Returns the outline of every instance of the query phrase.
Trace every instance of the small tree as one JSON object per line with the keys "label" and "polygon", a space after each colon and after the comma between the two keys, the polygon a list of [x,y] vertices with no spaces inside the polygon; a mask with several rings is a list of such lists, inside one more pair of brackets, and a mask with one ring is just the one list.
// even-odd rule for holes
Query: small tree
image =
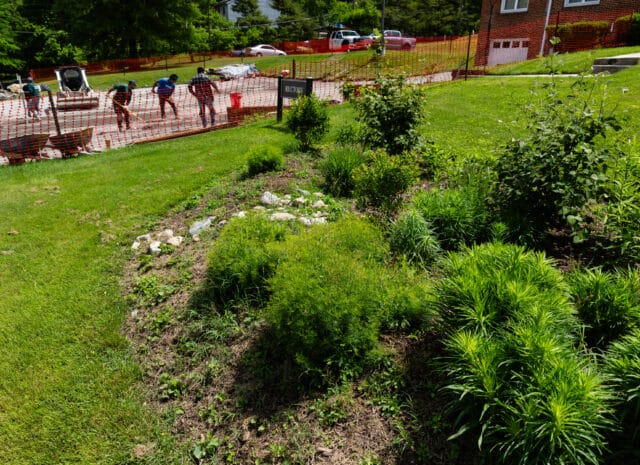
{"label": "small tree", "polygon": [[363,142],[372,148],[382,148],[392,156],[407,151],[419,148],[422,144],[422,139],[417,129],[424,119],[423,100],[424,93],[420,88],[414,85],[408,85],[403,77],[389,78],[379,77],[376,82],[376,86],[364,90],[359,98],[355,99],[353,103],[357,113],[357,119],[364,125]]}
{"label": "small tree", "polygon": [[319,142],[329,129],[329,119],[326,102],[321,101],[312,94],[308,96],[302,96],[296,99],[293,103],[286,122],[287,127],[291,130],[300,144],[302,150],[306,151],[313,147],[313,145]]}

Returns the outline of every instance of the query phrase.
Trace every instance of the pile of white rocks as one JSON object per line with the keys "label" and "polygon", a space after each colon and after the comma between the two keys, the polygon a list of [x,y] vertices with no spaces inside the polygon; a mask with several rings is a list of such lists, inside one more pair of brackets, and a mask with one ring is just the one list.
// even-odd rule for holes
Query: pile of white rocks
{"label": "pile of white rocks", "polygon": [[[267,191],[263,193],[260,199],[261,205],[255,206],[254,210],[264,211],[272,221],[285,221],[298,220],[306,225],[321,224],[326,223],[328,214],[326,203],[322,200],[323,194],[319,192],[311,194],[307,191],[298,188],[296,197],[287,194],[281,197]],[[163,243],[177,247],[181,245],[184,239],[182,236],[176,235],[170,228],[158,233],[148,233],[137,237],[130,248],[135,251],[140,250],[142,246],[146,244],[146,252],[156,255],[161,254],[161,247]],[[197,242],[201,232],[208,229],[214,224],[215,216],[211,216],[193,223],[189,229],[189,235]],[[296,209],[308,207],[309,205],[314,212],[306,215],[297,214]],[[232,215],[236,217],[245,217],[248,212],[240,210]],[[227,220],[222,220],[215,224],[220,227],[225,225]]]}

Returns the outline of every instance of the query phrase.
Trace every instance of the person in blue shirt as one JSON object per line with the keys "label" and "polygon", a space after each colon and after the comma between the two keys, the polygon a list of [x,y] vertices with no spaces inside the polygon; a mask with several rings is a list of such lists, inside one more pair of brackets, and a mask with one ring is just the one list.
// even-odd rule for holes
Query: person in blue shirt
{"label": "person in blue shirt", "polygon": [[137,86],[135,80],[131,80],[126,84],[114,84],[112,88],[107,93],[108,98],[112,92],[116,92],[112,98],[114,111],[116,115],[116,119],[119,131],[123,131],[123,120],[125,123],[127,131],[130,129],[130,113],[128,107],[132,98],[132,92]]}
{"label": "person in blue shirt", "polygon": [[206,75],[203,67],[197,67],[197,75],[192,78],[188,86],[189,92],[197,99],[199,107],[199,113],[203,127],[207,127],[207,120],[206,111],[209,110],[210,116],[210,123],[213,127],[215,122],[214,91],[219,93],[219,89],[216,84]]}
{"label": "person in blue shirt", "polygon": [[176,119],[178,119],[178,114],[176,106],[172,96],[175,91],[175,88],[178,77],[176,74],[172,74],[167,78],[161,78],[154,83],[150,92],[157,94],[159,99],[160,111],[163,120],[165,117],[165,104],[169,104],[173,111]]}

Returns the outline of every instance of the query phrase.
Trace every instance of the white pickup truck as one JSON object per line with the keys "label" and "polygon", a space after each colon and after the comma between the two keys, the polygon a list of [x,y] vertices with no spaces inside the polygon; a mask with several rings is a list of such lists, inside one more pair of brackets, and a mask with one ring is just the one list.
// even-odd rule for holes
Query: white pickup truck
{"label": "white pickup truck", "polygon": [[415,50],[416,46],[416,38],[403,36],[401,32],[397,30],[384,30],[384,36],[385,48],[392,50],[401,50],[406,51]]}
{"label": "white pickup truck", "polygon": [[374,42],[368,37],[361,37],[356,31],[350,30],[337,30],[330,33],[329,38],[329,50],[336,51],[342,51],[365,50],[369,48]]}

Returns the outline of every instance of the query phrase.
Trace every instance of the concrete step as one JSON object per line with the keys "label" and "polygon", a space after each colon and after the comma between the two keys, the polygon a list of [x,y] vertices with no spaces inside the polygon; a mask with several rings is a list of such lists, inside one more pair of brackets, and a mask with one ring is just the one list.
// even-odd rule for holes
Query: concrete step
{"label": "concrete step", "polygon": [[627,65],[595,65],[595,63],[592,67],[593,74],[604,73],[614,74],[615,73],[631,67]]}
{"label": "concrete step", "polygon": [[608,58],[598,58],[594,60],[594,66],[600,65],[619,66],[625,66],[627,67],[637,65],[640,61],[640,57],[610,57]]}

